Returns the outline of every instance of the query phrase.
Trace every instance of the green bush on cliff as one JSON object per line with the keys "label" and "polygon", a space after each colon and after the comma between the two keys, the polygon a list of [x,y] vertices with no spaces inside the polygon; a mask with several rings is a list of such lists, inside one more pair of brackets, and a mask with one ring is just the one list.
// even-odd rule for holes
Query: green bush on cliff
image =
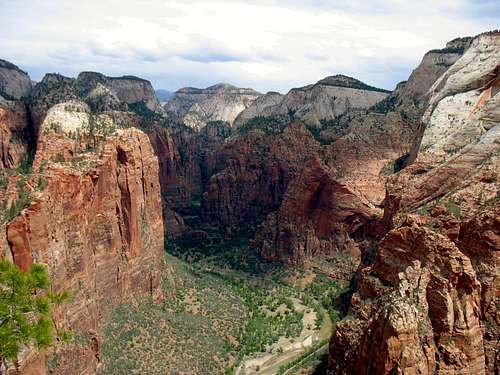
{"label": "green bush on cliff", "polygon": [[43,350],[51,346],[56,338],[64,339],[68,337],[67,333],[57,334],[52,319],[52,305],[63,303],[69,296],[65,292],[57,294],[50,291],[50,284],[46,268],[39,264],[34,264],[28,272],[23,272],[15,265],[3,259],[0,263],[0,364],[7,369],[10,362],[17,366],[18,355],[23,347],[32,346],[39,350]]}

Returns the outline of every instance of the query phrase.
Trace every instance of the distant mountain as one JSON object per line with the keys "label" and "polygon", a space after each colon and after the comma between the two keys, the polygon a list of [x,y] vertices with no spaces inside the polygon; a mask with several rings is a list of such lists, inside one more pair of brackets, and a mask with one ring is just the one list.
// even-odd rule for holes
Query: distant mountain
{"label": "distant mountain", "polygon": [[366,109],[381,101],[389,95],[389,91],[370,86],[354,78],[343,75],[335,75],[323,79],[314,84],[292,89],[284,96],[277,93],[269,93],[255,101],[246,109],[239,114],[234,123],[235,129],[241,126],[254,116],[269,117],[286,117],[290,120],[299,120],[310,126],[320,127],[322,121],[332,120],[349,111],[359,109]]}
{"label": "distant mountain", "polygon": [[157,97],[162,103],[166,102],[170,100],[174,94],[173,92],[167,90],[161,89],[159,89],[155,91]]}
{"label": "distant mountain", "polygon": [[250,88],[239,88],[226,83],[220,83],[203,89],[190,87],[182,88],[175,92],[172,98],[164,106],[166,111],[180,120],[187,126],[194,129],[199,130],[212,121],[224,121],[231,125],[239,114],[251,105],[254,100],[262,94]]}

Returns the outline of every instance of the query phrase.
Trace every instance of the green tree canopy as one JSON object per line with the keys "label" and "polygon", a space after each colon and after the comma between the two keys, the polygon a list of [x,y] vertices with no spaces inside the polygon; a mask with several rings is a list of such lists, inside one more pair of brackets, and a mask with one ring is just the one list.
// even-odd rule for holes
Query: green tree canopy
{"label": "green tree canopy", "polygon": [[[39,350],[44,350],[51,346],[58,335],[52,320],[52,306],[60,303],[69,298],[68,293],[52,293],[46,268],[39,264],[33,264],[29,271],[24,272],[10,262],[0,259],[0,366],[7,368],[9,362],[16,364],[20,350],[26,346],[33,346]],[[61,338],[66,338],[67,334],[62,332]]]}

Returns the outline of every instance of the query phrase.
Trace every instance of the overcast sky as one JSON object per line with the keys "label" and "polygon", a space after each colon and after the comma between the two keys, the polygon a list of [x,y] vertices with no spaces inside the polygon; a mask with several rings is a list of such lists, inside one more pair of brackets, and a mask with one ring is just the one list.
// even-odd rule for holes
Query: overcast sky
{"label": "overcast sky", "polygon": [[353,76],[369,84],[393,90],[396,83],[407,78],[427,50],[444,46],[447,41],[459,36],[472,35],[500,27],[500,0],[329,0],[254,1],[127,0],[0,0],[0,57],[16,64],[29,73],[34,80],[40,80],[45,72],[56,72],[73,77],[83,70],[94,70],[110,75],[132,74],[151,80],[156,88],[174,90],[185,86],[204,87],[220,82],[227,82],[244,87],[252,87],[263,92],[270,90],[285,92],[291,88],[315,82],[326,76],[341,73]]}

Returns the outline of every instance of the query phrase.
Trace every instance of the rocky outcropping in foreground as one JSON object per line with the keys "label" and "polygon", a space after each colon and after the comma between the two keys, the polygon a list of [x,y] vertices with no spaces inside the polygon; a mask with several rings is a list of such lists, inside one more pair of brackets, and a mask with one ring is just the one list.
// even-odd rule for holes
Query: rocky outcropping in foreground
{"label": "rocky outcropping in foreground", "polygon": [[500,120],[498,112],[500,33],[492,32],[476,37],[462,56],[433,84],[428,93],[429,98],[418,137],[412,149],[414,162],[389,179],[383,223],[387,232],[381,239],[367,262],[360,267],[357,284],[350,302],[348,318],[339,323],[330,345],[330,370],[332,374],[353,373],[412,373],[431,374],[498,373],[498,312],[497,306],[500,239],[500,219],[498,207],[500,166],[498,145]]}

